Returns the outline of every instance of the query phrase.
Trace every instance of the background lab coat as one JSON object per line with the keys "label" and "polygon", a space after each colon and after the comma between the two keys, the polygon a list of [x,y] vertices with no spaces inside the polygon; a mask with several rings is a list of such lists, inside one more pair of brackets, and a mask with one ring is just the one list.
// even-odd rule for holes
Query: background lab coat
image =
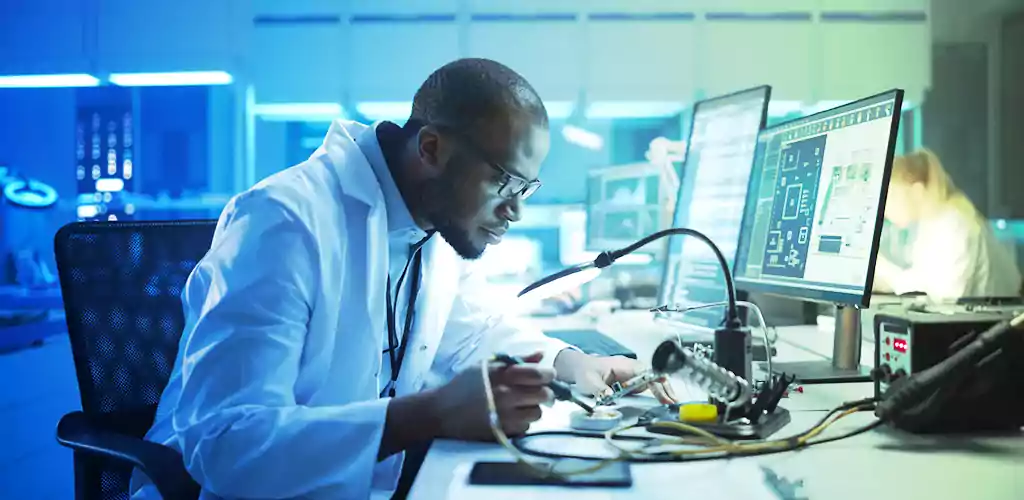
{"label": "background lab coat", "polygon": [[[380,371],[385,328],[385,291],[389,254],[385,202],[377,179],[355,140],[362,134],[373,134],[375,129],[351,122],[335,121],[322,145],[308,161],[272,176],[230,201],[220,218],[211,249],[188,280],[183,296],[186,324],[179,354],[148,439],[181,449],[187,469],[204,487],[204,498],[361,498],[390,496],[400,472],[401,454],[379,463],[376,459],[389,400],[377,396],[391,374]],[[441,382],[497,349],[521,354],[542,350],[548,365],[566,345],[499,314],[501,305],[491,302],[468,266],[441,237],[433,237],[424,248],[423,276],[414,330],[397,385],[398,396]]]}
{"label": "background lab coat", "polygon": [[923,220],[917,224],[916,233],[909,256],[910,264],[908,268],[877,269],[881,276],[892,288],[895,293],[924,292],[932,300],[949,300],[964,297],[1012,297],[1020,295],[1021,275],[1011,252],[997,241],[993,231],[985,224],[971,219],[951,208],[937,215]]}

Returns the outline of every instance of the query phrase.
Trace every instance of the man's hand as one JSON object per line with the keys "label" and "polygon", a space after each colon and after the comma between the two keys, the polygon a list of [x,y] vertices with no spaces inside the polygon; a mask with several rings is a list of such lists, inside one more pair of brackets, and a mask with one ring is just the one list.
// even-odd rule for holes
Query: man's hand
{"label": "man's hand", "polygon": [[[559,379],[576,384],[576,388],[581,392],[593,395],[597,395],[610,391],[610,385],[616,382],[623,383],[643,373],[647,368],[637,361],[623,356],[602,357],[590,356],[574,350],[567,349],[560,352],[555,360],[555,367]],[[660,402],[666,404],[677,402],[670,385],[664,381],[658,381],[651,384],[647,387]]]}
{"label": "man's hand", "polygon": [[[524,358],[527,364],[510,366],[494,363],[490,365],[490,379],[500,423],[503,431],[509,435],[519,435],[525,433],[531,423],[541,418],[541,404],[553,401],[554,395],[547,385],[554,377],[554,371],[536,366],[543,354],[538,353]],[[489,423],[487,402],[480,366],[458,374],[447,384],[437,389],[433,397],[434,407],[433,414],[439,424],[439,436],[467,440],[492,440],[493,436]]]}

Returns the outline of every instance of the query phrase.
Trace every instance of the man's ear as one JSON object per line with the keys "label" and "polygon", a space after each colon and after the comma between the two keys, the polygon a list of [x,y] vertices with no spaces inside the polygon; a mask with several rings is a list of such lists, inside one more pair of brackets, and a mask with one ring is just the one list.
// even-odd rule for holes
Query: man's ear
{"label": "man's ear", "polygon": [[418,131],[417,140],[417,153],[426,174],[432,177],[439,176],[444,170],[447,164],[451,152],[444,139],[435,127],[428,125],[423,127]]}

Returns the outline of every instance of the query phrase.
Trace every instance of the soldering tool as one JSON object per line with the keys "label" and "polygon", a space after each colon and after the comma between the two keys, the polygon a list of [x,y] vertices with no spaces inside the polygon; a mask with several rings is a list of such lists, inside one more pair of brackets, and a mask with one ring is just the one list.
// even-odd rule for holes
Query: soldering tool
{"label": "soldering tool", "polygon": [[[588,414],[592,414],[594,411],[593,407],[580,399],[575,395],[569,385],[559,380],[553,380],[547,384],[554,394],[556,399],[570,401],[584,409]],[[494,360],[510,365],[517,365],[526,364],[520,357],[504,354],[497,354]]]}

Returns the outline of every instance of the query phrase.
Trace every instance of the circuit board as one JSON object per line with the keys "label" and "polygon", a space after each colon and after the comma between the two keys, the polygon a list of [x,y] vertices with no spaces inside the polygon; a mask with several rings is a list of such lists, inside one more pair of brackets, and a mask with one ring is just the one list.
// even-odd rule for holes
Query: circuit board
{"label": "circuit board", "polygon": [[770,275],[803,278],[812,230],[814,225],[815,205],[827,136],[821,135],[785,145],[780,154],[779,174],[776,183],[774,200],[769,223],[768,238],[763,261],[763,273]]}

